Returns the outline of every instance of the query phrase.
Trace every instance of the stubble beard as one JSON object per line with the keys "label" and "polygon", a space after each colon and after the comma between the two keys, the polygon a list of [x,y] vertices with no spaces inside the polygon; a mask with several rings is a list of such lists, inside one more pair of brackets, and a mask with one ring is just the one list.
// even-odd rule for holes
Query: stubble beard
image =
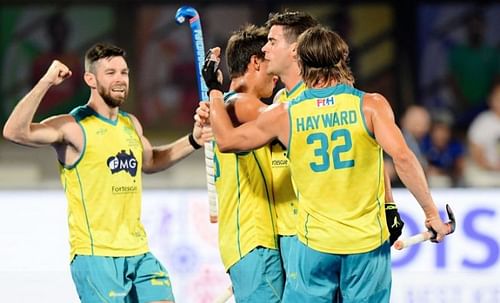
{"label": "stubble beard", "polygon": [[105,87],[98,85],[97,88],[99,94],[106,104],[111,108],[115,108],[120,106],[127,99],[128,93],[128,89],[126,89],[123,97],[115,98],[111,96],[110,91],[111,90],[106,90]]}

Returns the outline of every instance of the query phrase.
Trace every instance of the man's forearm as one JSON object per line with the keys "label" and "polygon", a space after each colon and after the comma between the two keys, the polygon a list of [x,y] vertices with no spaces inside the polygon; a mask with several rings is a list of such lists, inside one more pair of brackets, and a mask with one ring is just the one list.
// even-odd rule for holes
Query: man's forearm
{"label": "man's forearm", "polygon": [[427,218],[438,215],[437,209],[432,199],[423,170],[415,156],[412,152],[408,152],[393,158],[394,160],[396,171],[401,180],[414,196],[424,211]]}
{"label": "man's forearm", "polygon": [[195,151],[195,149],[191,143],[189,142],[188,135],[187,135],[170,144],[153,147],[153,157],[152,162],[153,164],[151,169],[146,172],[151,173],[162,171],[172,166],[189,155]]}
{"label": "man's forearm", "polygon": [[5,138],[17,142],[22,141],[28,137],[30,130],[30,126],[41,101],[49,89],[53,85],[48,82],[43,80],[40,80],[27,95],[23,97],[19,103],[15,107],[8,119],[3,130],[3,134]]}

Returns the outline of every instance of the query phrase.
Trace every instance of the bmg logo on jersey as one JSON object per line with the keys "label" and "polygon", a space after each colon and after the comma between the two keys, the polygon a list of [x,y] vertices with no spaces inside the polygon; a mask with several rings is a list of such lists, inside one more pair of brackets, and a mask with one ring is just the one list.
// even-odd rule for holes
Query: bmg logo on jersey
{"label": "bmg logo on jersey", "polygon": [[110,169],[112,174],[122,171],[128,172],[132,177],[136,176],[137,170],[137,161],[131,149],[130,151],[130,155],[125,152],[127,151],[123,150],[115,155],[117,156],[112,156],[107,159],[107,165]]}
{"label": "bmg logo on jersey", "polygon": [[334,98],[335,97],[331,96],[327,98],[320,98],[316,100],[316,106],[318,107],[329,106],[334,105]]}

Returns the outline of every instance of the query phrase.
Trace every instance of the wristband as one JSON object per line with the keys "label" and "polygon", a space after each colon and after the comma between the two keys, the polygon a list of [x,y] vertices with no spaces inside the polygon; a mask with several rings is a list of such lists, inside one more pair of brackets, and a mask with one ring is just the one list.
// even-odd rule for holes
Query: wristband
{"label": "wristband", "polygon": [[196,150],[201,148],[202,146],[196,142],[192,133],[190,133],[188,137],[188,140],[191,146]]}

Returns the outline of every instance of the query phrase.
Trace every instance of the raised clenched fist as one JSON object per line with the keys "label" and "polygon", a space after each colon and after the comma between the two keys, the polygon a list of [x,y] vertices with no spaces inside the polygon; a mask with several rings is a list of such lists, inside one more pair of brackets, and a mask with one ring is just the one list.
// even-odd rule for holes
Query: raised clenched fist
{"label": "raised clenched fist", "polygon": [[46,81],[53,85],[58,85],[63,82],[66,78],[69,78],[72,74],[71,70],[64,64],[57,60],[54,60],[43,77],[42,78],[43,81]]}

